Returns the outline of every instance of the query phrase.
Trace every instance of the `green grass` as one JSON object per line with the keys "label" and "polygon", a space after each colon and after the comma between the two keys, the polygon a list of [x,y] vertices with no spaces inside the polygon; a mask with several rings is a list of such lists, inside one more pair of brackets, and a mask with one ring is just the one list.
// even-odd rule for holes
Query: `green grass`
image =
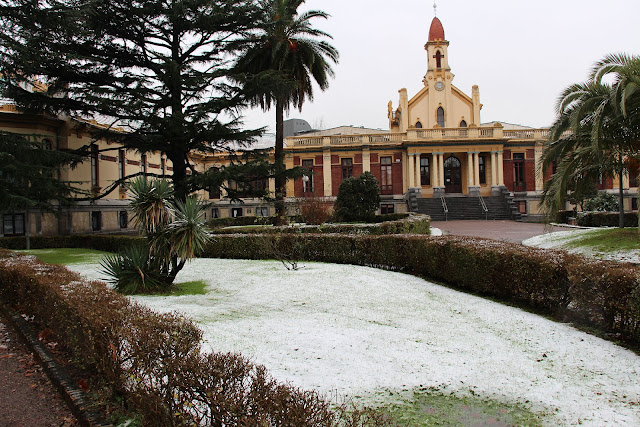
{"label": "green grass", "polygon": [[521,405],[508,404],[475,396],[465,397],[459,397],[444,394],[440,391],[431,389],[418,389],[408,394],[395,394],[388,391],[389,397],[398,399],[393,403],[386,404],[377,408],[390,416],[395,423],[405,426],[454,426],[487,425],[531,426],[542,426],[542,416],[531,411]]}
{"label": "green grass", "polygon": [[198,295],[204,295],[208,293],[207,288],[206,282],[199,280],[194,281],[179,283],[175,284],[174,288],[168,293],[155,294],[153,295],[168,296]]}
{"label": "green grass", "polygon": [[637,228],[611,228],[595,231],[587,234],[581,237],[566,243],[565,247],[570,249],[585,248],[589,248],[601,252],[613,252],[623,250],[627,250],[640,249],[640,234]]}
{"label": "green grass", "polygon": [[[45,249],[25,250],[15,251],[21,253],[38,257],[41,261],[51,264],[66,265],[84,263],[98,262],[109,252],[78,248],[57,248],[55,249]],[[202,295],[207,294],[207,286],[206,282],[198,280],[176,284],[174,288],[168,293],[158,295],[171,296],[194,295]]]}
{"label": "green grass", "polygon": [[35,256],[45,263],[54,264],[65,265],[81,263],[86,263],[99,261],[104,255],[108,254],[108,252],[87,249],[77,248],[57,248],[55,249],[43,249],[25,250],[15,251],[22,253]]}

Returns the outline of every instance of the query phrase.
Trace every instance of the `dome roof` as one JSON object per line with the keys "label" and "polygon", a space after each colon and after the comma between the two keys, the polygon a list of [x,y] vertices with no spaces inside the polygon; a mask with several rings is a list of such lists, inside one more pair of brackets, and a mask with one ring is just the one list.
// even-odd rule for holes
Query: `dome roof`
{"label": "dome roof", "polygon": [[441,21],[436,17],[434,17],[431,23],[429,33],[429,37],[428,41],[445,40],[445,36],[443,27]]}

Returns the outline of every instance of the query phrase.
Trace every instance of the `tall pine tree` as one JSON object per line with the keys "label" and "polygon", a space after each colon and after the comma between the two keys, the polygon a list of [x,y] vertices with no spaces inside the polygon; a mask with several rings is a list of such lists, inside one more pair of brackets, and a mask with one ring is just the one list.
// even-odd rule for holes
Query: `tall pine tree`
{"label": "tall pine tree", "polygon": [[[227,149],[230,141],[243,145],[249,144],[262,130],[244,131],[237,111],[247,103],[242,91],[229,80],[233,56],[245,47],[242,42],[255,27],[256,1],[248,0],[54,0],[47,1],[17,0],[0,0],[0,83],[3,93],[14,100],[22,111],[55,114],[60,113],[108,121],[112,128],[123,127],[129,132],[112,132],[108,129],[96,131],[95,138],[108,138],[140,152],[155,151],[164,153],[174,166],[172,178],[177,198],[184,200],[189,193],[197,189],[199,180],[193,179],[198,173],[189,158],[189,153],[200,151],[205,153]],[[42,82],[42,86],[33,90],[31,83],[35,80]]]}

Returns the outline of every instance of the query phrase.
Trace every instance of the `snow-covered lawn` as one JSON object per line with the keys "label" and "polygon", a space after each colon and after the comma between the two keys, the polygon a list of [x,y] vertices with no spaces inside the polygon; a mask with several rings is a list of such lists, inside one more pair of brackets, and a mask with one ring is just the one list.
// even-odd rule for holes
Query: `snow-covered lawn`
{"label": "snow-covered lawn", "polygon": [[560,231],[551,233],[547,233],[527,239],[522,242],[523,245],[542,248],[565,249],[572,253],[576,253],[599,259],[630,262],[640,264],[640,249],[626,250],[620,250],[612,252],[604,252],[586,247],[576,247],[578,248],[569,247],[570,244],[590,234],[602,231],[602,228],[592,228],[586,229],[572,228],[565,231]]}
{"label": "snow-covered lawn", "polygon": [[[356,266],[307,263],[299,271],[287,271],[276,261],[196,259],[178,275],[178,281],[206,280],[210,291],[207,295],[168,297],[133,297],[138,301],[158,311],[180,311],[194,318],[204,330],[205,345],[213,350],[239,352],[268,367],[275,377],[307,389],[314,389],[332,396],[362,396],[366,399],[376,399],[376,393],[385,389],[397,391],[419,387],[433,387],[462,396],[472,394],[509,403],[522,403],[533,411],[545,413],[548,425],[640,425],[640,357],[611,343],[526,312],[446,288],[409,275]],[[98,269],[95,264],[69,266],[91,277],[96,277]]]}

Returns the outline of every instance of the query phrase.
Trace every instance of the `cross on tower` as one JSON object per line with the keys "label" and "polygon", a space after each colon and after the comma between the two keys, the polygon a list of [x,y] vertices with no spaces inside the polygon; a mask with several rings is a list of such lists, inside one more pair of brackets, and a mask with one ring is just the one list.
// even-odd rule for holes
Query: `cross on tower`
{"label": "cross on tower", "polygon": [[433,7],[434,9],[434,16],[437,16],[437,5],[435,1],[435,0],[434,1]]}
{"label": "cross on tower", "polygon": [[444,55],[438,50],[434,56],[432,57],[436,59],[436,68],[440,69],[441,68],[441,61],[443,57],[444,59]]}

